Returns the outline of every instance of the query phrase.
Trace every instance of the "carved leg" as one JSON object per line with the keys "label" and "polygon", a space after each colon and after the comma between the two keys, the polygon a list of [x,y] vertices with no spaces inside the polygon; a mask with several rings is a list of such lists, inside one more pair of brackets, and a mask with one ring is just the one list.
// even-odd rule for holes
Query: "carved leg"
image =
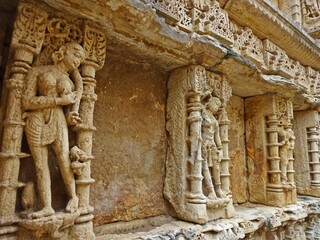
{"label": "carved leg", "polygon": [[203,167],[202,172],[206,186],[208,189],[209,194],[208,197],[209,198],[213,200],[217,199],[216,193],[215,193],[212,181],[211,175],[210,173],[208,164],[207,159],[207,155],[205,155],[205,160],[203,162]]}
{"label": "carved leg", "polygon": [[220,171],[220,164],[217,159],[214,159],[213,162],[212,174],[214,182],[214,186],[215,190],[217,196],[221,198],[225,198],[226,196],[224,192],[223,192],[221,188]]}
{"label": "carved leg", "polygon": [[76,194],[74,173],[71,168],[71,162],[69,156],[69,150],[68,133],[67,129],[63,129],[62,131],[61,129],[61,136],[54,142],[53,147],[54,150],[57,158],[57,162],[58,162],[61,175],[66,187],[67,193],[70,198],[70,199],[66,207],[66,211],[73,213],[77,211],[78,207],[79,200]]}
{"label": "carved leg", "polygon": [[288,162],[287,155],[287,151],[283,149],[281,149],[280,152],[280,156],[281,160],[280,164],[281,176],[281,183],[283,184],[287,184],[287,168]]}
{"label": "carved leg", "polygon": [[40,218],[52,215],[54,214],[54,211],[51,205],[51,184],[50,173],[48,163],[48,151],[47,146],[43,146],[29,145],[33,158],[35,166],[37,178],[38,190],[39,195],[41,202],[43,206],[43,209],[37,212],[32,213],[27,216],[30,218]]}

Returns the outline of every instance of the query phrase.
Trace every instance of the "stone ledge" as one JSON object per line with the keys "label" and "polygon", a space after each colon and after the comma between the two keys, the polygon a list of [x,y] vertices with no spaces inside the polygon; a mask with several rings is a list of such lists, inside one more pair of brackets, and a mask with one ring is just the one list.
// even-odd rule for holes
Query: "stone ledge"
{"label": "stone ledge", "polygon": [[[277,231],[283,227],[294,226],[295,223],[303,222],[310,216],[316,216],[320,214],[320,199],[306,196],[299,196],[297,204],[288,205],[282,208],[266,206],[264,205],[247,203],[236,206],[236,214],[234,218],[228,219],[222,219],[209,222],[205,225],[201,225],[180,221],[170,217],[162,216],[141,220],[132,221],[129,223],[117,223],[107,226],[101,226],[96,228],[97,240],[145,240],[168,239],[193,239],[242,239],[248,236],[252,236],[260,230],[258,229],[264,229],[268,232],[273,232]],[[135,233],[124,233],[130,231]],[[124,234],[119,234],[120,231]]]}

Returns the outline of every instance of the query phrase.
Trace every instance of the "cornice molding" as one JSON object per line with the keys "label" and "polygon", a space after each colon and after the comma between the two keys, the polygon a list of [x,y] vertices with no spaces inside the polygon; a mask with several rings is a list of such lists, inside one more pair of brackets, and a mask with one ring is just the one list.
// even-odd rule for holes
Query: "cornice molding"
{"label": "cornice molding", "polygon": [[318,70],[320,69],[320,48],[316,41],[305,31],[292,22],[269,1],[265,0],[229,0],[224,7],[224,8],[228,13],[230,19],[241,25],[250,27],[257,36],[261,39],[267,38],[276,44],[284,50],[285,50],[288,56],[298,61],[304,65],[310,66]]}

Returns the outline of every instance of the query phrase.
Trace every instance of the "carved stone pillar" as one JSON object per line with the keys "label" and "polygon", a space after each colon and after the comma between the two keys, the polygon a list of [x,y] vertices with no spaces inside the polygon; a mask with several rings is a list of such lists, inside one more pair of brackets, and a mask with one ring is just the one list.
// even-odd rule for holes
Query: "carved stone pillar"
{"label": "carved stone pillar", "polygon": [[225,107],[231,95],[231,89],[224,77],[207,71],[202,66],[189,66],[189,67],[178,69],[172,72],[168,85],[169,91],[167,110],[167,129],[169,133],[169,149],[167,162],[164,194],[171,204],[179,217],[186,220],[202,224],[212,219],[231,217],[234,211],[232,204],[232,197],[229,188],[229,179],[228,126],[229,122],[225,111]]}
{"label": "carved stone pillar", "polygon": [[33,6],[26,4],[20,4],[18,13],[14,28],[11,47],[13,54],[13,60],[11,66],[7,67],[6,79],[6,84],[8,91],[6,114],[4,125],[0,158],[0,233],[0,237],[12,234],[18,230],[14,225],[17,221],[15,214],[17,188],[24,186],[24,184],[18,181],[20,166],[20,159],[29,155],[21,152],[21,147],[24,122],[22,118],[22,113],[21,98],[25,82],[24,81],[25,76],[31,66],[34,56],[39,53],[45,36],[45,23],[47,16],[46,12]]}
{"label": "carved stone pillar", "polygon": [[83,92],[79,112],[80,116],[83,121],[82,123],[76,126],[75,130],[77,133],[77,146],[81,149],[88,155],[90,160],[85,162],[85,166],[81,175],[78,176],[76,180],[77,190],[77,194],[79,198],[79,204],[80,216],[76,221],[75,228],[73,232],[73,236],[78,235],[87,239],[94,239],[93,228],[92,230],[93,208],[89,203],[90,197],[90,185],[95,181],[91,177],[91,160],[93,159],[92,154],[92,141],[93,133],[96,129],[93,125],[93,120],[94,106],[97,99],[95,92],[96,83],[95,76],[96,71],[102,68],[105,62],[106,46],[106,41],[104,33],[96,28],[86,24],[84,28],[83,47],[86,53],[86,58],[82,66],[81,72],[83,79]]}
{"label": "carved stone pillar", "polygon": [[301,194],[315,196],[320,196],[320,177],[319,144],[320,133],[319,126],[319,115],[317,111],[313,110],[307,110],[303,111],[298,111],[294,112],[294,130],[297,136],[295,149],[294,152],[295,157],[294,168],[296,172],[295,181],[296,179],[297,189],[298,193]]}
{"label": "carved stone pillar", "polygon": [[296,191],[294,181],[294,172],[292,168],[293,162],[293,158],[292,149],[294,146],[295,137],[291,128],[292,112],[292,102],[268,93],[267,95],[253,97],[246,99],[245,105],[246,111],[246,127],[247,133],[246,137],[248,157],[249,182],[250,201],[275,206],[282,206],[296,202]]}

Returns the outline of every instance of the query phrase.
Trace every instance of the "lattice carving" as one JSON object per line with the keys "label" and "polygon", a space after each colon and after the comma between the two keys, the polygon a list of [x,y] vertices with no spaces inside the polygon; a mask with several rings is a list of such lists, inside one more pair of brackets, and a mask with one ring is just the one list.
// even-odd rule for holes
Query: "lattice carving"
{"label": "lattice carving", "polygon": [[306,73],[307,81],[309,82],[310,86],[310,93],[313,94],[318,94],[318,89],[317,89],[319,81],[320,75],[317,71],[309,67],[306,68]]}
{"label": "lattice carving", "polygon": [[310,85],[309,79],[306,74],[306,68],[299,63],[298,61],[293,61],[295,62],[294,67],[294,71],[295,75],[294,76],[294,82],[303,87],[308,91],[309,91]]}
{"label": "lattice carving", "polygon": [[319,0],[302,0],[302,6],[303,4],[302,10],[304,17],[304,19],[307,23],[314,22],[319,19],[320,19],[320,4]]}
{"label": "lattice carving", "polygon": [[247,27],[243,28],[241,28],[237,26],[233,23],[234,35],[235,43],[234,41],[233,49],[240,54],[247,58],[258,66],[260,66],[264,64],[263,53],[263,44],[261,40],[254,35],[251,29]]}
{"label": "lattice carving", "polygon": [[294,65],[291,60],[287,55],[286,52],[266,38],[264,41],[263,39],[264,51],[264,59],[268,70],[267,71],[272,74],[278,74],[289,79],[293,78],[295,75],[294,69]]}
{"label": "lattice carving", "polygon": [[152,5],[157,11],[159,15],[164,17],[168,23],[173,24],[177,23],[179,20],[180,19],[179,14],[179,8],[181,5],[179,0],[143,0],[144,2]]}
{"label": "lattice carving", "polygon": [[228,43],[226,44],[231,45],[233,42],[233,34],[230,29],[230,24],[227,12],[226,12],[222,9],[217,1],[216,0],[210,8],[207,14],[208,16],[207,18],[211,20],[207,25],[206,30],[207,33],[217,38],[223,42]]}

